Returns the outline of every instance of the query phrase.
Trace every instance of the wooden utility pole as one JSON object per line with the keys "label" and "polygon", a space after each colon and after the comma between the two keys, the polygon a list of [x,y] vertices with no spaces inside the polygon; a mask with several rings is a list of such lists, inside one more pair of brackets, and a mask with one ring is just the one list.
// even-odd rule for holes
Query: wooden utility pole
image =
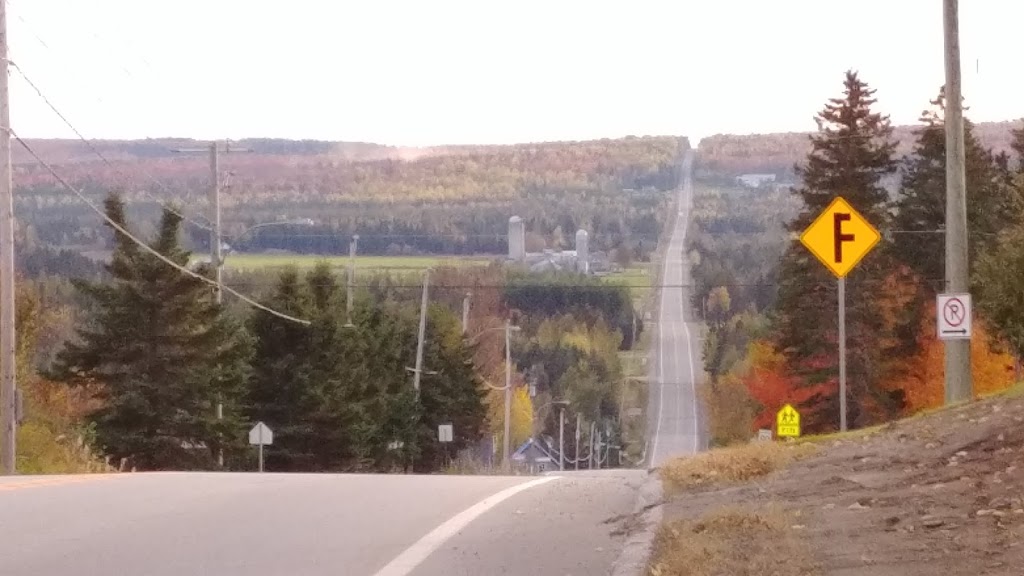
{"label": "wooden utility pole", "polygon": [[462,334],[465,335],[468,331],[468,327],[470,310],[472,294],[471,292],[467,292],[464,297],[463,301],[462,316]]}
{"label": "wooden utility pole", "polygon": [[0,2],[0,154],[1,171],[0,178],[0,416],[2,440],[0,440],[0,462],[4,476],[16,473],[17,398],[15,334],[14,225],[11,155],[11,128],[9,104],[9,77],[6,2]]}
{"label": "wooden utility pole", "polygon": [[[209,200],[211,212],[210,243],[210,256],[216,285],[214,289],[215,300],[218,305],[222,304],[223,300],[222,280],[224,260],[222,256],[221,213],[220,195],[221,191],[221,181],[219,161],[219,142],[215,140],[210,143],[208,150],[210,162],[210,183]],[[225,153],[234,152],[250,152],[251,150],[238,148],[232,149],[229,142],[225,142]],[[223,402],[218,402],[216,409],[217,420],[223,420]],[[185,153],[205,152],[203,149],[175,149],[174,152]],[[218,453],[218,463],[219,467],[224,467],[224,456],[222,448]]]}
{"label": "wooden utility pole", "polygon": [[430,269],[424,270],[424,278],[422,291],[416,357],[415,363],[413,385],[417,398],[419,395],[423,360],[426,322],[427,310],[429,302],[429,283]]}
{"label": "wooden utility pole", "polygon": [[346,306],[347,318],[345,327],[353,327],[352,316],[354,301],[354,280],[358,240],[360,235],[355,234],[350,242],[349,249],[349,261],[347,273],[346,300]]}
{"label": "wooden utility pole", "polygon": [[[944,0],[945,95],[946,175],[946,282],[945,293],[969,293],[969,268],[967,234],[964,129],[962,98],[960,51],[959,41],[958,0]],[[947,404],[969,400],[972,396],[972,385],[970,340],[945,340],[945,399]]]}

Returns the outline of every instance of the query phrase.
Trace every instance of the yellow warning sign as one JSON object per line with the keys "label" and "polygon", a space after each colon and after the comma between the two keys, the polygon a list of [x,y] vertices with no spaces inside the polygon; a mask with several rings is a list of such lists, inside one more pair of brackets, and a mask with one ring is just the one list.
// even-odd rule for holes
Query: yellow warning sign
{"label": "yellow warning sign", "polygon": [[787,404],[777,413],[777,436],[782,437],[799,437],[801,433],[800,414],[791,405]]}
{"label": "yellow warning sign", "polygon": [[843,278],[875,247],[881,237],[878,231],[848,203],[842,197],[836,197],[833,201],[800,236],[801,243],[813,254],[838,278]]}

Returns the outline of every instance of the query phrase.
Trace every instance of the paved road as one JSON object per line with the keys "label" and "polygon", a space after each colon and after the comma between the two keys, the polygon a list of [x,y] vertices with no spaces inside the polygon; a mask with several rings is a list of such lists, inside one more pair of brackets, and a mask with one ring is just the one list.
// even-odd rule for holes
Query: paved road
{"label": "paved road", "polygon": [[606,521],[632,512],[643,471],[594,471],[542,477],[172,473],[0,478],[0,574],[42,576],[72,574],[76,576],[144,575],[151,576],[320,576],[596,575],[609,574],[625,537],[615,534],[622,523]]}
{"label": "paved road", "polygon": [[692,454],[704,448],[704,436],[701,432],[701,413],[697,401],[698,382],[702,372],[698,325],[692,322],[688,290],[684,287],[691,283],[689,267],[685,254],[684,244],[690,218],[693,190],[692,176],[693,152],[689,150],[683,160],[682,173],[682,184],[679,191],[678,212],[664,257],[658,312],[655,330],[655,342],[650,363],[650,406],[648,411],[649,435],[648,461],[651,468],[658,467],[667,459],[677,456]]}

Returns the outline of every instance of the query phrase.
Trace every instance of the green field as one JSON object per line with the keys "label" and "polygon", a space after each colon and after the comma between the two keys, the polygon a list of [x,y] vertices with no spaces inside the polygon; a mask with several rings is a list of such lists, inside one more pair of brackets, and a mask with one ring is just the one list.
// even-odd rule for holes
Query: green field
{"label": "green field", "polygon": [[645,299],[650,292],[654,278],[649,274],[649,264],[637,264],[628,268],[625,268],[620,271],[603,277],[605,281],[611,284],[623,285],[629,287],[634,300],[638,305]]}
{"label": "green field", "polygon": [[[500,257],[455,257],[433,256],[357,256],[355,260],[356,270],[403,271],[411,272],[446,266],[481,266],[486,265]],[[296,255],[288,254],[232,254],[225,259],[225,268],[231,271],[252,271],[268,268],[278,268],[292,265],[302,268],[311,268],[320,262],[325,261],[335,268],[347,268],[349,261],[347,256]]]}

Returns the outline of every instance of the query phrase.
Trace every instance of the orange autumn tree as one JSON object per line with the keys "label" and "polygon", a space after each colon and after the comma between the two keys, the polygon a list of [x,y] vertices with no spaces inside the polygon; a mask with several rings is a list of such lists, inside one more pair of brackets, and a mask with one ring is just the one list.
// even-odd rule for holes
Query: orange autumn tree
{"label": "orange autumn tree", "polygon": [[798,379],[790,375],[784,355],[774,348],[771,343],[764,341],[756,341],[751,343],[748,349],[748,368],[742,378],[750,395],[759,404],[759,410],[754,419],[755,428],[774,428],[776,413],[787,403],[799,408],[810,399],[829,390],[834,390],[835,382],[817,385],[801,385]]}
{"label": "orange autumn tree", "polygon": [[[909,361],[907,370],[890,384],[891,390],[901,390],[905,396],[905,413],[910,414],[921,410],[942,406],[945,400],[944,381],[944,343],[937,338],[934,300],[928,306],[921,325],[919,340],[921,351]],[[1013,384],[1013,360],[1002,345],[993,342],[984,322],[975,317],[971,345],[973,388],[976,396],[1004,390]]]}

